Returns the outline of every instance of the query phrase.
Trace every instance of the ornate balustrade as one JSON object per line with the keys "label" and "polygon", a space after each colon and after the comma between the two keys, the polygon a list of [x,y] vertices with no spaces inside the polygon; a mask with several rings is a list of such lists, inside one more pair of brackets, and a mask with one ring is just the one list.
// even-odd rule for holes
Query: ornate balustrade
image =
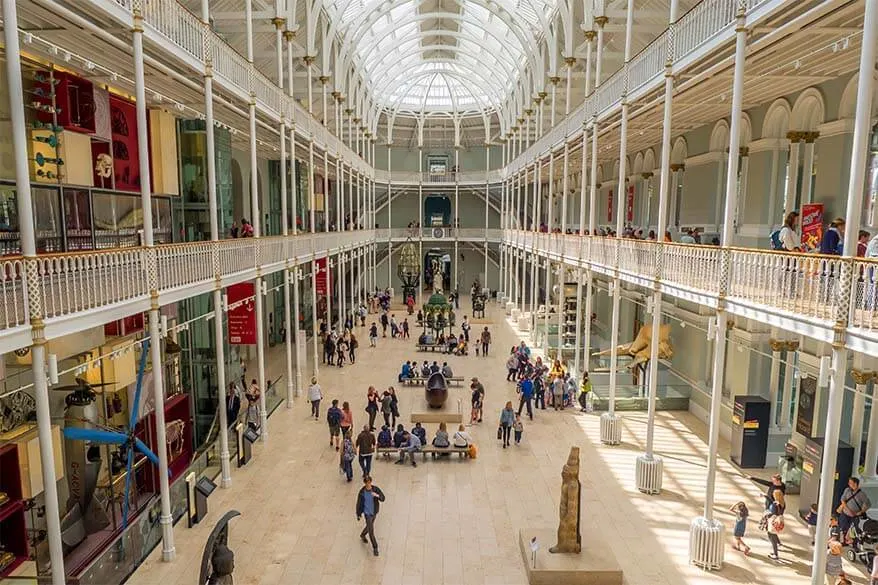
{"label": "ornate balustrade", "polygon": [[[224,285],[253,278],[257,273],[266,274],[283,270],[288,262],[292,265],[376,241],[374,231],[348,231],[281,237],[251,238],[164,245],[148,248],[132,248],[101,251],[44,255],[29,259],[19,257],[3,259],[0,277],[0,332],[30,325],[30,314],[40,317],[49,328],[56,320],[111,307],[124,311],[126,304],[130,304],[132,314],[147,300],[154,289],[162,303],[162,294],[173,292],[172,299],[183,298],[211,289],[218,280]],[[83,320],[81,329],[95,324],[92,318]]]}
{"label": "ornate balustrade", "polygon": [[[839,316],[849,315],[848,330],[878,346],[878,261],[811,254],[797,254],[763,250],[680,244],[589,236],[536,233],[531,231],[505,230],[504,244],[544,256],[647,287],[657,282],[666,294],[717,306],[721,292],[732,311],[754,319],[766,314],[777,317],[776,323],[787,327],[800,322],[808,334],[831,340],[831,332]],[[723,263],[724,253],[728,261]]]}

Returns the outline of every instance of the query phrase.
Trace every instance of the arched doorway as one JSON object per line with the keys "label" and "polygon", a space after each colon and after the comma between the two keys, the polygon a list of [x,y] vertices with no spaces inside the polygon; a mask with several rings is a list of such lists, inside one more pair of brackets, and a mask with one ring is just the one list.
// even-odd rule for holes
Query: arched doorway
{"label": "arched doorway", "polygon": [[424,284],[433,287],[433,272],[432,268],[434,261],[439,262],[443,272],[443,281],[442,290],[446,291],[450,290],[451,282],[451,257],[449,252],[439,249],[434,248],[427,251],[424,257]]}

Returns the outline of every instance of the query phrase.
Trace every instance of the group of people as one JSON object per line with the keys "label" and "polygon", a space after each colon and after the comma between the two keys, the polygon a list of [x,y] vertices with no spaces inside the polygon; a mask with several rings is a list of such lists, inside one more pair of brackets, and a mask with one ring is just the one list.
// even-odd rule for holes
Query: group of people
{"label": "group of people", "polygon": [[323,356],[322,363],[330,365],[336,365],[340,368],[344,366],[345,360],[349,359],[351,364],[356,363],[356,350],[358,347],[358,341],[352,329],[347,328],[341,336],[334,329],[328,332],[325,329],[325,325],[321,323],[321,335],[323,339]]}
{"label": "group of people", "polygon": [[391,338],[398,339],[409,339],[410,335],[409,324],[407,318],[404,318],[401,324],[397,322],[394,315],[389,313],[389,310],[382,310],[380,318],[380,321],[382,329],[382,336],[386,338],[388,329],[390,328]]}
{"label": "group of people", "polygon": [[[547,404],[557,410],[561,410],[572,405],[577,395],[577,384],[574,377],[559,360],[554,360],[551,367],[547,366],[539,356],[534,360],[530,360],[530,350],[522,340],[520,345],[511,349],[506,365],[507,369],[507,381],[516,382],[520,402],[518,410],[519,415],[526,406],[529,417],[533,420],[533,408],[545,410]],[[587,372],[583,372],[582,381],[579,386],[580,394],[580,407],[583,412],[590,411],[591,385]]]}
{"label": "group of people", "polygon": [[425,359],[419,369],[417,360],[410,360],[402,364],[400,372],[398,376],[398,382],[403,382],[410,379],[417,378],[429,378],[432,374],[441,373],[445,378],[449,378],[453,377],[453,370],[447,362],[443,362],[442,367],[439,366],[435,359],[431,365]]}
{"label": "group of people", "polygon": [[[825,528],[828,533],[828,542],[825,554],[825,573],[830,583],[841,585],[852,583],[844,571],[842,559],[845,547],[860,547],[860,525],[871,506],[870,497],[861,489],[859,479],[852,476]],[[751,476],[752,481],[768,486],[764,498],[764,510],[759,521],[759,529],[765,532],[772,550],[767,557],[779,561],[779,550],[782,545],[781,536],[785,532],[786,486],[780,474],[774,474],[769,481]],[[735,519],[733,534],[735,540],[734,549],[748,555],[752,549],[744,541],[750,511],[745,502],[739,501],[729,508]],[[805,517],[813,547],[818,529],[818,509],[816,503],[811,505]],[[878,547],[875,548],[870,568],[871,585],[878,585]]]}

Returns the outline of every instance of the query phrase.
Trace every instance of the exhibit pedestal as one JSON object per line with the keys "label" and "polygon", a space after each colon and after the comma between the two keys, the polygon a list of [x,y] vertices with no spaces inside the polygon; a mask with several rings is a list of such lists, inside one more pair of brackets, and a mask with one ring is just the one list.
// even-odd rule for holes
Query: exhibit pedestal
{"label": "exhibit pedestal", "polygon": [[[448,397],[442,407],[438,408],[431,408],[424,399],[420,403],[413,406],[410,419],[412,423],[417,423],[428,424],[432,423],[436,424],[444,422],[447,424],[460,424],[463,420],[463,393],[459,390],[453,390],[449,389]],[[417,397],[414,401],[418,402]]]}
{"label": "exhibit pedestal", "polygon": [[[519,545],[530,585],[623,585],[623,572],[614,554],[598,530],[581,525],[583,547],[581,553],[550,553],[549,548],[554,545],[557,539],[556,531],[549,529],[524,529],[519,532]],[[531,543],[534,536],[538,545],[536,552],[532,550]]]}

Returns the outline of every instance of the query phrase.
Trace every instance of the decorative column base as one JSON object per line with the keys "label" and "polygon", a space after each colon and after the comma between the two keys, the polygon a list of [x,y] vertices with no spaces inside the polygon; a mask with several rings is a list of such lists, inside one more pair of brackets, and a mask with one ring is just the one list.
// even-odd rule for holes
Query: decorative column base
{"label": "decorative column base", "polygon": [[661,457],[656,455],[650,456],[645,454],[637,457],[636,462],[636,486],[638,490],[644,493],[653,495],[661,493],[663,478],[663,461]]}
{"label": "decorative column base", "polygon": [[507,301],[505,307],[506,315],[508,316],[512,314],[512,311],[515,307],[515,303],[511,302],[512,301]]}
{"label": "decorative column base", "polygon": [[512,309],[511,314],[511,318],[513,322],[517,324],[521,312],[519,308],[516,307]]}
{"label": "decorative column base", "polygon": [[619,445],[621,442],[621,418],[614,413],[610,412],[604,412],[600,418],[600,436],[601,442],[607,445]]}
{"label": "decorative column base", "polygon": [[689,562],[705,570],[720,570],[723,564],[724,556],[724,528],[721,522],[717,520],[712,520],[702,517],[698,517],[691,522],[690,531]]}

